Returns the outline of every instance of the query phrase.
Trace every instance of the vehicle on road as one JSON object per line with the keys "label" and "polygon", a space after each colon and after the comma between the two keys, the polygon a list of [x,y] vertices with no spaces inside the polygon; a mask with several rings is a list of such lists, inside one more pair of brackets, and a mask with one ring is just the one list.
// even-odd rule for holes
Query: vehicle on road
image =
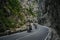
{"label": "vehicle on road", "polygon": [[37,26],[34,22],[33,24],[34,26],[36,30],[37,28]]}
{"label": "vehicle on road", "polygon": [[27,25],[27,32],[31,32],[32,28],[31,24]]}

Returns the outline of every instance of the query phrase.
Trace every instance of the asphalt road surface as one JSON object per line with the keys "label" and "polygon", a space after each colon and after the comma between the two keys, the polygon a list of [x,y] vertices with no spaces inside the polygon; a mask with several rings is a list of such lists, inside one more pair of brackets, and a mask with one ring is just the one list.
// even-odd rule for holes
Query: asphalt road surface
{"label": "asphalt road surface", "polygon": [[45,40],[49,32],[49,29],[40,25],[37,24],[37,28],[36,30],[32,24],[33,27],[31,28],[33,28],[31,32],[29,33],[26,31],[13,34],[1,37],[0,36],[0,40]]}

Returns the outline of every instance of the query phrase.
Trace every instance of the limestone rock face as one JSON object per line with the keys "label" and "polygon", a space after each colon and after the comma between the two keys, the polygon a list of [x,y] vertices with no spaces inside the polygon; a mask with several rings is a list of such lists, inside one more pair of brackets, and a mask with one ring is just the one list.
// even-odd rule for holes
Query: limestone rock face
{"label": "limestone rock face", "polygon": [[[60,36],[60,4],[59,0],[43,0],[42,4],[43,2],[42,6],[43,4],[42,9],[42,14],[43,14],[42,18],[40,18],[41,22],[43,18],[44,23],[43,21],[44,26],[45,25],[53,28],[56,29],[57,32]],[[44,21],[44,19],[45,19],[45,20]]]}

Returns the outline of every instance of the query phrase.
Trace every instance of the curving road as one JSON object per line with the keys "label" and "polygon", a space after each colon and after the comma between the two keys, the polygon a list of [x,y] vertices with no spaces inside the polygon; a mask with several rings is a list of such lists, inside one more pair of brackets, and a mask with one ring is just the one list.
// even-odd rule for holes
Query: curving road
{"label": "curving road", "polygon": [[32,27],[33,29],[31,33],[29,33],[26,31],[13,34],[1,37],[0,36],[0,40],[45,40],[49,32],[49,29],[40,25],[37,24],[37,29],[34,29],[34,28],[33,24]]}

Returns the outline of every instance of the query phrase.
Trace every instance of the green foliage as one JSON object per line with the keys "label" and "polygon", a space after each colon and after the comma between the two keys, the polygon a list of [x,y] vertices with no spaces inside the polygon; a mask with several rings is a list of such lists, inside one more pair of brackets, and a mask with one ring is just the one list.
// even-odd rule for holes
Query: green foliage
{"label": "green foliage", "polygon": [[9,4],[7,6],[11,11],[13,14],[18,15],[19,15],[19,13],[22,7],[18,1],[19,0],[8,0]]}
{"label": "green foliage", "polygon": [[[0,4],[1,5],[1,9],[0,9],[0,24],[2,24],[0,25],[2,27],[0,28],[0,32],[4,31],[11,28],[16,28],[16,25],[19,24],[21,27],[23,24],[25,24],[25,13],[21,13],[24,12],[23,10],[25,10],[25,9],[23,9],[20,3],[18,0],[5,0],[6,2],[4,2],[4,0],[3,0],[3,2]],[[26,9],[28,15],[31,15],[34,16],[34,13],[32,12],[32,8],[29,7],[29,9]],[[20,20],[21,22],[17,21]],[[3,30],[1,31],[1,30]],[[4,3],[4,4],[3,3]],[[1,25],[2,25],[2,26]]]}
{"label": "green foliage", "polygon": [[35,13],[34,13],[32,8],[28,7],[30,8],[25,10],[27,10],[29,15],[35,16]]}
{"label": "green foliage", "polygon": [[[3,0],[2,4],[0,4],[3,7],[0,9],[0,23],[2,24],[0,26],[3,24],[3,25],[1,29],[6,30],[10,28],[15,28],[16,27],[17,21],[16,21],[16,16],[19,16],[20,19],[23,20],[22,18],[23,16],[21,15],[20,11],[22,7],[20,4],[18,0],[8,0],[8,1],[4,2],[4,0]],[[14,16],[14,18],[11,17]],[[5,3],[3,4],[3,3]],[[6,3],[7,3],[7,4]],[[10,19],[9,19],[10,18]],[[15,18],[15,19],[14,18]],[[12,24],[13,23],[13,24]],[[1,31],[1,30],[0,31]]]}

